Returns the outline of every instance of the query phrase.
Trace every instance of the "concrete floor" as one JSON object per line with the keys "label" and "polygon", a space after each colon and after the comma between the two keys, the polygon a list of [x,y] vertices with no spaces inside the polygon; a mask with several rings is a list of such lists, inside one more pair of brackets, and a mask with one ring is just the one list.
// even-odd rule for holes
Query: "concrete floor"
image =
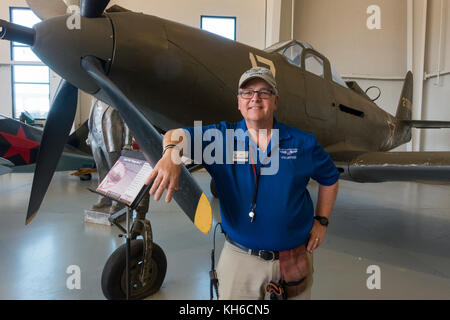
{"label": "concrete floor", "polygon": [[[315,269],[312,299],[450,299],[450,186],[407,183],[359,184],[341,181],[340,192],[325,240],[320,248],[315,252],[314,265]],[[104,299],[100,285],[102,269],[108,257],[124,241],[116,236],[120,233],[117,228],[83,223],[84,210],[95,202],[96,196],[85,188],[95,186],[94,182],[80,182],[78,178],[69,176],[67,172],[56,173],[39,213],[29,226],[24,225],[32,178],[32,174],[8,174],[0,177],[0,299]],[[161,290],[150,299],[209,299],[209,284],[210,250],[212,246],[212,232],[206,236],[197,231],[174,202],[168,205],[152,201],[150,208],[150,215],[155,241],[164,249],[168,262],[167,274]],[[66,271],[70,265],[79,265],[81,273],[81,289],[68,290],[66,284],[69,275]],[[368,290],[366,283],[371,274],[367,274],[367,268],[372,265],[379,266],[381,274],[381,289]],[[194,175],[210,199],[208,173],[200,172]],[[223,236],[219,233],[217,237],[217,258],[223,243]],[[309,189],[314,200],[317,195],[317,184],[311,183]],[[218,200],[212,203],[216,216],[218,211]]]}

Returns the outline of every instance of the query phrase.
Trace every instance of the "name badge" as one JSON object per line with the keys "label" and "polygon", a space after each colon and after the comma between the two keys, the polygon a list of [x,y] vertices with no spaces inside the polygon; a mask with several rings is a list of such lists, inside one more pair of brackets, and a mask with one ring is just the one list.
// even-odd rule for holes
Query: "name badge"
{"label": "name badge", "polygon": [[233,154],[233,162],[242,162],[244,163],[248,161],[248,151],[234,151]]}

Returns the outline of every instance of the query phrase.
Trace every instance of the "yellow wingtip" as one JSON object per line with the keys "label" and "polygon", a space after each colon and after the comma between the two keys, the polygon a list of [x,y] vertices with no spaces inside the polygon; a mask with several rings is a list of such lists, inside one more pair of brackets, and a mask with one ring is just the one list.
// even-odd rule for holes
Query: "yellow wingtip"
{"label": "yellow wingtip", "polygon": [[28,225],[34,218],[37,214],[38,211],[36,211],[36,212],[27,219],[26,218],[26,223],[24,224]]}
{"label": "yellow wingtip", "polygon": [[197,205],[194,221],[195,226],[203,233],[208,234],[212,227],[213,218],[212,213],[212,211],[210,203],[208,199],[204,193],[202,193],[202,194]]}

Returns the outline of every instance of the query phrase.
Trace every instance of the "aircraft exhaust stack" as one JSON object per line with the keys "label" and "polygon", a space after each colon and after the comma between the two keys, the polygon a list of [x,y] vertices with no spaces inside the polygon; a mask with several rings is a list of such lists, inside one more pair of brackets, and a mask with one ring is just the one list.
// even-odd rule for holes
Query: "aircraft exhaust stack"
{"label": "aircraft exhaust stack", "polygon": [[29,28],[14,24],[4,20],[0,20],[0,39],[8,40],[22,43],[33,47],[35,40],[35,33],[34,29]]}

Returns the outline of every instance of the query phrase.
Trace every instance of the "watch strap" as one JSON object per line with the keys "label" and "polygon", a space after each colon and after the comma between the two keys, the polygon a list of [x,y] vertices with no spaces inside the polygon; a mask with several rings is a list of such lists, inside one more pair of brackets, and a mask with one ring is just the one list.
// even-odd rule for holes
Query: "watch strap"
{"label": "watch strap", "polygon": [[328,218],[320,216],[314,216],[314,219],[319,221],[320,224],[324,226],[328,226],[329,222]]}

